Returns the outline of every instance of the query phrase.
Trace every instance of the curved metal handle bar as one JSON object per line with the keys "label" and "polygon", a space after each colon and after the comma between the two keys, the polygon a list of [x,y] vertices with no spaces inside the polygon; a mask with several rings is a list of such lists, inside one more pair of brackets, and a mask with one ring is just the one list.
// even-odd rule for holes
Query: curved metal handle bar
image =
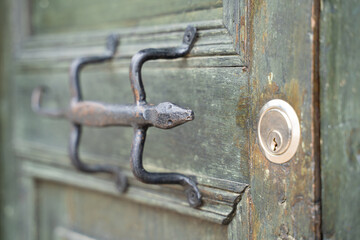
{"label": "curved metal handle bar", "polygon": [[202,196],[196,184],[196,182],[187,176],[177,173],[152,173],[145,170],[143,166],[142,159],[143,151],[145,143],[147,128],[135,128],[134,132],[134,136],[132,144],[131,155],[131,167],[134,175],[142,182],[150,184],[179,184],[184,186],[188,201],[191,206],[195,208],[201,206],[202,202],[201,200]]}
{"label": "curved metal handle bar", "polygon": [[143,84],[142,79],[141,73],[141,69],[144,63],[149,60],[164,59],[172,59],[182,57],[189,53],[195,41],[197,32],[196,28],[192,26],[188,26],[185,31],[182,44],[178,47],[170,48],[161,48],[157,49],[151,48],[142,50],[135,54],[132,58],[130,66],[130,79],[131,85],[133,92],[136,105],[141,105],[146,104],[146,95]]}
{"label": "curved metal handle bar", "polygon": [[[185,187],[185,191],[188,199],[189,204],[193,207],[199,207],[202,203],[201,198],[201,194],[194,180],[184,175],[177,173],[152,173],[145,170],[142,161],[142,157],[145,141],[148,126],[137,126],[135,129],[131,152],[131,165],[133,173],[137,179],[138,179],[142,182],[150,184],[179,184]],[[141,75],[141,69],[144,63],[149,60],[160,59],[172,59],[185,56],[191,49],[195,41],[196,33],[196,27],[188,26],[185,31],[182,45],[178,47],[173,48],[151,49],[153,48],[141,50],[133,56],[130,67],[130,79],[136,105],[142,105],[147,106],[145,89],[144,88]]]}
{"label": "curved metal handle bar", "polygon": [[[72,100],[71,103],[72,105],[77,102],[82,101],[82,95],[80,83],[80,72],[86,65],[100,63],[111,60],[114,56],[116,52],[119,42],[119,37],[115,35],[109,35],[107,39],[106,47],[108,51],[101,56],[82,57],[74,60],[71,65],[70,70],[70,88]],[[41,107],[41,103],[42,97],[44,93],[48,88],[44,86],[39,86],[33,90],[31,104],[33,111],[41,115],[48,116],[48,117],[65,118],[67,115],[67,111],[63,110],[59,110],[47,109]]]}
{"label": "curved metal handle bar", "polygon": [[[81,137],[82,128],[81,125],[73,121],[72,124],[72,128],[70,136],[69,153],[72,164],[80,171],[90,173],[97,173],[101,172],[113,174],[116,178],[116,186],[120,192],[124,192],[127,187],[127,179],[123,173],[121,172],[119,167],[110,165],[92,165],[84,163],[79,157],[79,145]],[[82,96],[80,84],[80,72],[86,65],[100,63],[110,60],[114,57],[119,41],[117,35],[110,35],[107,40],[107,51],[103,56],[82,57],[74,60],[71,65],[70,70],[70,82],[71,98],[70,109],[76,105],[77,103],[82,101]],[[59,117],[72,119],[72,111],[55,110],[45,109],[41,107],[41,103],[42,95],[46,88],[44,87],[38,87],[33,91],[32,98],[32,107],[33,111],[39,114],[52,117]]]}
{"label": "curved metal handle bar", "polygon": [[47,91],[47,88],[44,86],[38,86],[40,87],[36,87],[33,91],[31,101],[31,106],[33,111],[41,115],[42,115],[55,118],[65,118],[66,116],[66,111],[49,109],[42,108],[41,105],[43,93]]}
{"label": "curved metal handle bar", "polygon": [[101,63],[112,59],[114,56],[116,52],[119,42],[119,37],[113,34],[108,36],[107,41],[106,48],[107,46],[107,51],[104,55],[100,56],[82,57],[74,60],[71,65],[70,70],[70,87],[72,99],[71,104],[72,102],[72,104],[77,102],[82,101],[82,95],[80,83],[80,73],[81,71],[86,65],[93,64]]}
{"label": "curved metal handle bar", "polygon": [[[121,172],[119,167],[114,166],[110,165],[92,165],[84,163],[79,157],[79,144],[81,137],[82,130],[82,126],[76,123],[72,123],[72,128],[70,136],[69,148],[69,152],[71,160],[74,166],[79,170],[83,172],[92,173],[97,173],[101,172],[113,174],[116,178],[116,186],[120,192],[124,192],[127,187],[127,179]],[[116,52],[119,42],[118,36],[114,35],[110,35],[107,40],[107,51],[104,55],[100,56],[82,57],[74,60],[71,65],[70,70],[70,89],[72,98],[71,101],[71,105],[74,106],[78,102],[82,101],[82,95],[80,81],[80,72],[86,65],[93,64],[101,63],[112,59]]]}
{"label": "curved metal handle bar", "polygon": [[80,171],[88,173],[99,173],[101,172],[106,173],[113,174],[115,178],[115,182],[117,189],[121,192],[126,191],[128,184],[127,177],[122,173],[120,168],[116,166],[112,165],[96,164],[87,164],[80,160],[79,155],[79,145],[81,137],[82,129],[81,125],[75,124],[73,122],[70,136],[69,149],[69,153],[72,164]]}

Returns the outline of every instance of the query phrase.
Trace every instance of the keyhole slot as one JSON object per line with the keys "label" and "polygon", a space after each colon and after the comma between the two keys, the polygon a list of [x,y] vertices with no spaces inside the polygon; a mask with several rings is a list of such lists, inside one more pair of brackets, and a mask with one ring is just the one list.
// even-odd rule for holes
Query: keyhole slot
{"label": "keyhole slot", "polygon": [[282,146],[282,140],[281,135],[276,131],[274,131],[269,134],[267,142],[267,150],[272,153],[276,154],[277,153],[281,150]]}
{"label": "keyhole slot", "polygon": [[278,146],[278,143],[277,143],[275,138],[273,138],[273,151],[276,151]]}

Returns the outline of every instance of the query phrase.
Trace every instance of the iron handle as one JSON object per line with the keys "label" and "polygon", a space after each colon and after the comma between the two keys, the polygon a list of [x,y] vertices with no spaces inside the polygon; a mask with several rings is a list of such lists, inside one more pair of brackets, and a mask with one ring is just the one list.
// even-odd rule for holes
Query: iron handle
{"label": "iron handle", "polygon": [[[67,111],[45,110],[38,106],[39,99],[43,92],[42,88],[37,88],[33,94],[33,102],[37,104],[34,108],[36,112],[53,117],[64,117],[68,119],[72,122],[81,125],[92,127],[121,126],[154,126],[158,128],[167,129],[175,127],[193,119],[193,113],[191,110],[183,109],[174,104],[166,102],[155,105],[113,105],[104,103],[87,101],[82,101],[72,104],[71,108]],[[171,119],[164,118],[164,114],[178,111],[174,114]],[[170,112],[168,108],[173,108]]]}
{"label": "iron handle", "polygon": [[80,161],[78,152],[81,134],[82,125],[94,127],[117,126],[130,126],[134,127],[134,135],[132,144],[130,160],[133,173],[136,178],[145,183],[154,184],[179,184],[184,186],[189,204],[193,207],[199,207],[201,204],[201,194],[195,181],[190,177],[177,173],[152,173],[145,170],[142,163],[143,150],[145,142],[147,129],[152,126],[163,129],[169,129],[177,126],[194,119],[193,111],[176,105],[169,102],[164,102],[157,105],[148,104],[146,101],[146,95],[141,76],[141,69],[144,63],[149,60],[162,59],[172,59],[185,56],[191,49],[195,41],[196,35],[196,28],[188,26],[185,31],[183,42],[179,47],[154,49],[143,49],[133,56],[130,67],[130,81],[135,100],[135,104],[131,105],[114,105],[87,101],[83,101],[79,82],[81,69],[88,64],[93,63],[99,63],[109,60],[114,56],[118,42],[116,38],[110,37],[108,41],[108,52],[102,56],[80,58],[74,61],[70,70],[70,80],[71,100],[70,107],[67,111],[63,111],[44,109],[40,105],[42,93],[44,88],[38,88],[34,90],[32,100],[33,110],[37,113],[53,117],[64,117],[68,119],[72,122],[72,127],[69,151],[72,162],[79,171],[94,173],[101,172],[116,173],[117,179],[117,185],[120,191],[124,191],[126,187],[126,179],[118,167],[103,165],[90,165]]}
{"label": "iron handle", "polygon": [[[125,191],[128,185],[126,176],[122,173],[120,168],[117,166],[102,164],[88,164],[82,161],[79,156],[79,147],[82,130],[82,122],[76,121],[76,118],[84,112],[75,112],[79,105],[83,105],[80,83],[80,71],[86,66],[90,64],[96,64],[111,60],[115,55],[119,42],[119,37],[115,35],[111,35],[107,38],[106,51],[102,56],[82,57],[74,60],[71,65],[70,70],[70,83],[71,101],[69,110],[59,110],[45,109],[41,107],[42,94],[47,88],[42,86],[34,89],[32,96],[32,109],[36,113],[50,117],[63,118],[67,118],[71,121],[72,125],[69,144],[69,155],[72,163],[79,171],[89,173],[108,173],[114,175],[117,189],[121,192]],[[87,125],[91,127],[91,124]]]}
{"label": "iron handle", "polygon": [[[201,194],[195,181],[189,177],[178,173],[152,173],[145,170],[143,166],[142,157],[148,126],[146,125],[134,126],[134,134],[131,152],[131,165],[133,173],[137,179],[138,179],[142,182],[150,184],[179,184],[185,187],[185,191],[188,199],[189,204],[193,207],[199,207],[201,204]],[[158,59],[172,59],[182,57],[189,53],[195,41],[196,35],[196,27],[188,26],[185,31],[182,44],[179,47],[154,49],[153,48],[141,50],[133,56],[130,67],[130,79],[136,106],[148,107],[149,106],[146,100],[146,95],[142,79],[141,70],[143,65],[146,61]],[[193,120],[194,116],[192,111],[186,110],[169,103],[163,103],[164,105],[161,128],[169,128],[174,124],[179,125],[187,121]]]}

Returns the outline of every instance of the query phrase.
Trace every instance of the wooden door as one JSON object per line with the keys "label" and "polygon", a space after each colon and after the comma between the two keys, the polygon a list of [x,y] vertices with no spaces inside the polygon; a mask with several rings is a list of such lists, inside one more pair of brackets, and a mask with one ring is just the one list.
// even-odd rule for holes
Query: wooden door
{"label": "wooden door", "polygon": [[[319,239],[320,215],[318,89],[317,59],[319,3],[315,1],[266,1],[238,0],[148,1],[90,0],[66,1],[44,0],[3,2],[12,21],[4,31],[7,36],[7,56],[14,56],[10,70],[6,68],[7,88],[6,96],[11,102],[11,111],[5,120],[12,126],[4,132],[11,140],[4,165],[6,169],[4,207],[4,239],[100,239]],[[197,28],[198,36],[193,49],[185,58],[148,62],[142,70],[149,102],[156,103],[170,101],[195,110],[195,120],[182,126],[166,131],[149,129],[144,155],[144,166],[151,171],[169,172],[173,171],[195,176],[203,196],[203,205],[197,209],[190,208],[180,187],[142,184],[131,175],[129,157],[133,130],[129,128],[84,128],[79,154],[87,163],[110,163],[120,166],[128,176],[129,186],[127,192],[122,194],[117,191],[111,177],[105,174],[87,174],[76,171],[70,163],[67,151],[70,125],[66,119],[51,119],[42,117],[31,111],[30,102],[32,90],[39,85],[46,85],[49,89],[44,98],[44,105],[49,108],[67,108],[70,100],[68,69],[72,60],[79,57],[102,54],[107,34],[114,33],[120,36],[120,45],[114,60],[103,64],[84,68],[81,77],[84,99],[119,104],[132,103],[133,98],[129,82],[129,65],[132,56],[141,49],[180,45],[184,30],[189,23]],[[289,162],[282,164],[270,163],[262,154],[257,143],[256,130],[259,111],[266,102],[273,99],[284,99],[295,109],[301,125],[301,141],[296,154]]]}

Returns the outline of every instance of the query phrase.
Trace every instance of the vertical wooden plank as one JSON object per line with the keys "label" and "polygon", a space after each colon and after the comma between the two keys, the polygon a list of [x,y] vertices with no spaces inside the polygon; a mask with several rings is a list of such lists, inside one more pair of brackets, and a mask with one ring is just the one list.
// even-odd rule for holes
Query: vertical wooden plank
{"label": "vertical wooden plank", "polygon": [[1,18],[0,25],[0,114],[0,154],[1,188],[1,232],[0,239],[31,239],[29,235],[29,229],[26,220],[23,216],[22,208],[23,204],[22,200],[25,193],[21,191],[21,172],[18,167],[18,161],[15,157],[12,150],[12,131],[13,125],[12,112],[14,108],[12,98],[12,77],[14,62],[14,57],[18,52],[24,37],[29,33],[28,22],[28,11],[27,5],[29,1],[21,0],[15,0],[13,1],[5,0],[0,2],[0,14]]}
{"label": "vertical wooden plank", "polygon": [[228,30],[233,39],[234,47],[236,51],[240,56],[240,57],[245,63],[246,59],[248,33],[247,28],[247,0],[223,0],[223,21],[225,26]]}
{"label": "vertical wooden plank", "polygon": [[238,204],[236,208],[236,214],[233,219],[230,223],[227,230],[228,230],[228,240],[250,239],[250,234],[249,230],[250,228],[249,223],[250,225],[249,212],[249,191],[250,190],[246,189],[242,196],[242,198]]}
{"label": "vertical wooden plank", "polygon": [[339,0],[324,0],[322,5],[321,24],[321,67],[320,71],[321,87],[321,110],[322,186],[322,213],[324,239],[358,239],[360,234],[360,220],[359,216],[360,210],[360,111],[359,105],[360,101],[360,30],[359,26],[360,18],[360,6],[358,1],[354,0],[343,1]]}
{"label": "vertical wooden plank", "polygon": [[[250,77],[249,85],[250,99],[250,108],[249,153],[250,171],[249,206],[250,210],[249,221],[249,231],[250,239],[319,239],[318,223],[319,209],[316,193],[316,163],[319,153],[314,147],[314,143],[319,140],[315,134],[316,114],[314,107],[316,87],[313,71],[314,65],[314,52],[315,31],[314,22],[316,23],[313,12],[318,3],[311,0],[299,1],[250,0],[249,19],[250,30],[249,55],[250,63],[249,67]],[[282,164],[273,164],[265,158],[258,147],[256,134],[259,109],[268,101],[275,98],[283,99],[292,105],[299,117],[301,128],[301,140],[297,153],[289,162]]]}
{"label": "vertical wooden plank", "polygon": [[[4,51],[5,48],[4,43],[5,38],[1,37],[0,40],[0,132],[1,130],[0,139],[0,151],[1,169],[3,169],[3,160],[5,156],[3,144],[6,139],[5,135],[2,131],[5,127],[6,120],[4,119],[5,105],[3,100],[5,99],[4,95],[6,87],[4,80],[5,78],[4,60],[5,56]],[[5,222],[3,206],[4,198],[4,191],[1,191],[0,198],[0,217],[1,215],[0,224],[0,235],[2,239],[4,229],[4,220]],[[0,1],[0,15],[3,19],[5,15],[5,8],[6,6],[5,1]],[[0,26],[0,36],[3,36],[5,33],[5,26],[4,21],[1,21]],[[1,170],[1,175],[0,183],[2,187],[4,180],[3,175],[3,170]]]}
{"label": "vertical wooden plank", "polygon": [[[36,181],[32,177],[26,176],[21,176],[21,189],[22,195],[21,202],[20,207],[21,205],[21,216],[22,214],[21,220],[23,223],[23,227],[21,232],[25,239],[32,240],[38,240],[37,233],[37,217],[36,215],[37,207],[41,207],[36,205]],[[26,173],[21,173],[24,174]]]}
{"label": "vertical wooden plank", "polygon": [[10,31],[10,16],[9,12],[10,6],[10,1],[0,1],[0,14],[1,18],[0,25],[0,98],[0,153],[1,166],[0,168],[1,174],[1,225],[1,239],[18,239],[16,232],[14,231],[14,226],[17,221],[16,214],[16,202],[13,200],[17,198],[16,188],[14,182],[16,171],[15,164],[11,164],[12,157],[10,152],[11,147],[10,130],[9,126],[10,120],[9,114],[10,106],[9,89],[10,81],[9,81],[11,65],[9,61],[11,58],[11,36],[9,35]]}

